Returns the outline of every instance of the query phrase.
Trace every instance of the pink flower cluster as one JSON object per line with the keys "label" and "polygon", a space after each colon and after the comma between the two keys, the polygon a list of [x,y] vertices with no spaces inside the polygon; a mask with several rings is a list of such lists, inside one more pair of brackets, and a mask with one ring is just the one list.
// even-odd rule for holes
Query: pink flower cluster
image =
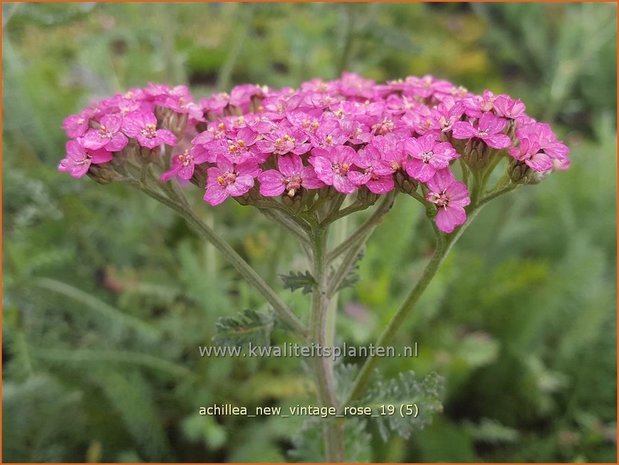
{"label": "pink flower cluster", "polygon": [[59,163],[59,170],[78,178],[87,174],[91,164],[103,164],[113,160],[113,154],[121,152],[133,139],[138,146],[150,149],[158,148],[165,144],[174,147],[177,143],[177,136],[168,129],[162,128],[156,115],[158,108],[166,108],[178,115],[183,115],[195,126],[196,122],[204,120],[200,106],[195,103],[186,86],[169,87],[164,85],[149,84],[145,89],[137,88],[101,101],[87,107],[78,114],[69,116],[64,120],[63,127],[69,139],[66,146],[66,157]]}
{"label": "pink flower cluster", "polygon": [[[175,177],[184,180],[196,179],[196,171],[206,176],[204,201],[216,206],[228,198],[245,196],[252,191],[264,197],[294,196],[329,186],[341,194],[351,194],[362,188],[380,196],[397,188],[402,179],[408,179],[437,210],[436,225],[442,232],[449,233],[466,220],[465,208],[470,202],[467,186],[456,179],[452,167],[455,160],[473,150],[484,153],[487,157],[510,156],[513,163],[525,164],[532,171],[544,173],[569,167],[568,148],[556,138],[548,124],[539,123],[525,114],[525,104],[504,94],[496,95],[489,91],[476,95],[447,81],[428,76],[416,77],[380,84],[351,73],[344,73],[339,80],[325,81],[316,79],[301,84],[298,89],[286,88],[276,90],[256,85],[241,85],[194,104],[186,88],[153,85],[102,101],[65,120],[64,128],[72,140],[67,145],[67,157],[61,161],[59,169],[77,177],[87,174],[90,164],[108,163],[130,143],[155,151],[165,144],[173,146],[170,168],[160,177],[164,182]],[[185,120],[183,129],[172,134],[163,118],[157,118],[159,107]]]}

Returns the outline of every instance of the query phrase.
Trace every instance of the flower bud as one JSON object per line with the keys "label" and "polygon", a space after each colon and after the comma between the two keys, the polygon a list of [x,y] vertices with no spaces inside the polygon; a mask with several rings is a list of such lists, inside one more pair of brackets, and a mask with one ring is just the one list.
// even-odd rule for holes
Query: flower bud
{"label": "flower bud", "polygon": [[481,170],[487,166],[490,160],[491,149],[482,142],[480,141],[467,146],[462,156],[463,159],[472,171]]}
{"label": "flower bud", "polygon": [[540,172],[533,170],[523,162],[513,159],[508,167],[508,173],[512,182],[519,184],[537,184],[545,179],[549,172]]}
{"label": "flower bud", "polygon": [[206,176],[207,168],[202,165],[196,165],[192,176],[190,180],[191,183],[200,188],[204,188],[206,184]]}
{"label": "flower bud", "polygon": [[104,164],[98,164],[100,165],[91,164],[87,173],[88,176],[95,181],[100,184],[108,184],[114,181],[120,181],[126,178],[116,171],[111,163],[106,163]]}
{"label": "flower bud", "polygon": [[531,170],[525,163],[515,160],[513,160],[508,167],[508,173],[512,182],[520,184],[527,184],[526,180]]}
{"label": "flower bud", "polygon": [[365,186],[361,186],[358,191],[357,194],[357,200],[365,204],[371,205],[371,204],[375,203],[379,196],[375,194],[370,191]]}
{"label": "flower bud", "polygon": [[397,172],[395,178],[396,185],[400,188],[403,193],[410,194],[417,189],[418,182],[401,172]]}

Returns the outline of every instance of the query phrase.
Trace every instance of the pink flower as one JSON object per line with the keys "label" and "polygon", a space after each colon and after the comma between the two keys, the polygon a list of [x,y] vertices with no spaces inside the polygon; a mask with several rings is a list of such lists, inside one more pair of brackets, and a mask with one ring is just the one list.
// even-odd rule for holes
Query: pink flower
{"label": "pink flower", "polygon": [[539,172],[546,172],[554,169],[563,170],[568,168],[570,164],[568,156],[569,149],[562,142],[557,140],[556,136],[552,131],[549,125],[542,123],[532,122],[516,129],[516,137],[519,142],[518,146],[510,149],[509,153],[515,159],[523,162],[533,170]]}
{"label": "pink flower", "polygon": [[191,96],[187,87],[183,85],[179,85],[172,88],[170,86],[149,82],[147,86],[144,90],[144,94],[152,100],[157,105],[165,107],[170,107],[179,105],[182,102],[188,102],[192,100]]}
{"label": "pink flower", "polygon": [[77,138],[85,134],[88,129],[90,117],[91,117],[93,112],[88,109],[86,109],[81,112],[75,115],[71,115],[65,119],[63,123],[63,127],[68,137],[73,138]]}
{"label": "pink flower", "polygon": [[450,95],[453,91],[453,85],[447,81],[435,79],[432,75],[426,75],[421,78],[413,76],[406,78],[405,83],[406,92],[411,95],[427,99],[429,99],[434,96],[443,96]]}
{"label": "pink flower", "polygon": [[473,126],[470,122],[460,121],[453,124],[452,132],[452,136],[457,139],[470,139],[475,138],[483,140],[488,146],[497,149],[503,149],[509,147],[512,143],[510,137],[502,133],[506,126],[506,120],[498,117],[489,112],[482,115],[477,124],[477,127]]}
{"label": "pink flower", "polygon": [[268,92],[268,88],[259,86],[254,84],[244,84],[233,87],[230,93],[230,104],[236,106],[246,109],[248,107],[250,102],[253,97],[262,97],[267,90]]}
{"label": "pink flower", "polygon": [[502,94],[497,96],[494,102],[494,110],[497,115],[503,117],[510,119],[516,119],[524,114],[526,108],[524,104],[521,100],[517,99],[512,99],[509,95]]}
{"label": "pink flower", "polygon": [[392,134],[386,134],[388,135],[374,137],[368,147],[371,145],[377,149],[384,163],[391,168],[392,172],[403,170],[407,160],[407,156],[404,150],[404,145],[402,137]]}
{"label": "pink flower", "polygon": [[407,160],[405,168],[410,177],[422,182],[427,182],[434,176],[437,171],[449,167],[450,161],[460,156],[448,142],[438,142],[435,134],[428,134],[417,138],[408,139],[405,143],[405,149],[411,158]]}
{"label": "pink flower", "polygon": [[365,99],[373,97],[373,88],[376,82],[364,78],[356,74],[347,72],[343,72],[340,80],[339,81],[340,86],[339,90],[341,94],[350,97],[356,97]]}
{"label": "pink flower", "polygon": [[201,164],[208,161],[208,156],[203,153],[199,155],[195,155],[190,149],[186,149],[181,153],[173,156],[170,169],[162,174],[160,178],[163,181],[167,181],[176,176],[181,179],[188,180],[193,176],[195,165]]}
{"label": "pink flower", "polygon": [[337,191],[347,194],[354,192],[357,188],[349,178],[350,172],[357,154],[354,149],[348,146],[337,146],[326,149],[322,148],[316,148],[312,150],[312,155],[309,159],[309,163],[313,165],[317,177],[327,185],[334,186]]}
{"label": "pink flower", "polygon": [[140,145],[147,148],[152,149],[162,144],[166,144],[172,146],[176,145],[176,137],[171,131],[163,129],[157,129],[157,120],[153,112],[137,111],[128,114],[124,119],[122,127],[126,135],[137,140]]}
{"label": "pink flower", "polygon": [[128,143],[128,139],[121,131],[122,117],[118,115],[111,114],[103,116],[100,120],[98,129],[91,129],[87,131],[83,138],[83,144],[85,148],[94,150],[103,148],[111,152],[117,152],[122,150]]}
{"label": "pink flower", "polygon": [[59,171],[68,173],[75,178],[83,177],[88,171],[91,164],[100,164],[108,162],[113,159],[112,153],[103,149],[94,150],[85,148],[79,140],[71,140],[66,143],[66,157],[60,163],[58,167]]}
{"label": "pink flower", "polygon": [[403,115],[402,120],[414,133],[421,135],[431,132],[439,132],[442,128],[441,123],[436,112],[432,112],[428,107],[423,107],[421,108],[408,111]]}
{"label": "pink flower", "polygon": [[230,97],[228,93],[223,92],[215,94],[206,99],[201,99],[200,104],[204,112],[211,113],[215,115],[221,115],[224,109],[229,105],[230,101]]}
{"label": "pink flower", "polygon": [[348,139],[347,135],[342,130],[339,123],[335,118],[321,122],[315,134],[310,134],[310,140],[315,147],[321,147],[325,148],[339,146],[343,145]]}
{"label": "pink flower", "polygon": [[296,155],[287,155],[278,157],[278,170],[273,169],[262,172],[258,177],[260,184],[260,194],[266,197],[272,197],[281,195],[284,191],[292,198],[301,187],[308,189],[317,189],[324,185],[316,176],[312,168],[303,166],[300,156]]}
{"label": "pink flower", "polygon": [[462,225],[466,220],[466,212],[464,207],[470,204],[470,199],[469,194],[465,184],[456,180],[450,169],[446,168],[435,173],[434,177],[426,184],[429,190],[426,199],[437,206],[438,212],[435,218],[435,222],[439,230],[445,233],[451,233],[458,226]]}
{"label": "pink flower", "polygon": [[376,194],[384,194],[393,190],[394,186],[394,182],[393,175],[394,171],[389,164],[389,162],[384,160],[380,151],[376,146],[371,144],[361,150],[354,164],[363,170],[362,172],[352,171],[348,174],[350,179],[357,186],[365,185],[372,192]]}
{"label": "pink flower", "polygon": [[517,160],[522,161],[533,170],[539,172],[545,172],[550,171],[553,167],[553,159],[541,149],[539,143],[533,139],[523,138],[517,147],[512,148],[509,152],[511,156]]}
{"label": "pink flower", "polygon": [[484,90],[482,96],[472,95],[466,98],[462,99],[463,108],[468,117],[479,118],[483,115],[483,113],[492,111],[497,97],[490,90]]}
{"label": "pink flower", "polygon": [[288,153],[292,153],[298,155],[306,153],[310,150],[311,146],[307,141],[309,137],[302,132],[298,131],[291,127],[287,127],[279,124],[278,128],[271,132],[263,135],[263,139],[257,142],[257,148],[262,153],[284,155]]}
{"label": "pink flower", "polygon": [[251,150],[257,139],[257,133],[249,128],[245,127],[235,131],[231,131],[227,133],[225,140],[218,141],[210,146],[214,154],[225,157],[229,162],[238,164],[243,163],[256,157],[255,153]]}
{"label": "pink flower", "polygon": [[220,204],[229,197],[236,197],[244,195],[253,187],[256,177],[260,172],[259,168],[255,163],[249,162],[236,165],[231,163],[223,157],[218,160],[217,166],[207,169],[207,184],[204,199],[209,204],[214,206]]}
{"label": "pink flower", "polygon": [[434,109],[433,112],[434,117],[437,121],[441,131],[446,132],[451,131],[454,123],[460,120],[464,112],[464,106],[461,101],[457,101],[452,97],[446,97],[439,106]]}

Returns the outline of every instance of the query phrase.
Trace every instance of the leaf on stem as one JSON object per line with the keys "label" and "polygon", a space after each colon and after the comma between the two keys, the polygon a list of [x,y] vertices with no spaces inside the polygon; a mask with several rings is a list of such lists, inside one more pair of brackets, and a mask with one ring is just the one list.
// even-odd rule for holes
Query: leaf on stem
{"label": "leaf on stem", "polygon": [[344,402],[351,386],[352,386],[357,375],[358,375],[359,369],[356,364],[339,363],[334,366],[334,374],[336,386],[336,394],[339,402]]}
{"label": "leaf on stem", "polygon": [[364,255],[364,251],[362,249],[356,256],[353,260],[350,266],[350,270],[337,289],[337,292],[347,287],[351,287],[355,285],[360,279],[358,273],[359,267],[359,263],[362,259]]}
{"label": "leaf on stem", "polygon": [[292,272],[287,275],[280,275],[281,278],[284,284],[284,288],[289,289],[294,292],[296,290],[301,289],[303,294],[308,294],[312,292],[313,288],[317,283],[312,275],[309,271],[302,272]]}
{"label": "leaf on stem", "polygon": [[380,434],[384,441],[387,441],[392,434],[396,433],[407,440],[413,431],[422,429],[431,422],[432,415],[442,410],[441,398],[443,389],[444,379],[436,373],[431,373],[421,380],[417,377],[413,371],[401,372],[397,377],[386,380],[381,378],[370,387],[367,394],[359,405],[364,407],[371,406],[373,413],[372,420],[376,421]]}
{"label": "leaf on stem", "polygon": [[247,309],[233,317],[220,317],[216,323],[216,333],[213,339],[214,343],[221,346],[243,346],[250,343],[263,346],[270,345],[270,338],[275,322],[274,312],[259,312],[249,309]]}

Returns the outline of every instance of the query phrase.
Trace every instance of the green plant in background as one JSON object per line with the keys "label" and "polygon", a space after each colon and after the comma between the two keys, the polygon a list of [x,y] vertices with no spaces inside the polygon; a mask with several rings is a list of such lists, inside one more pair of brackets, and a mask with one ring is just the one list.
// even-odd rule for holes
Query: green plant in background
{"label": "green plant in background", "polygon": [[[213,256],[213,250],[198,244],[190,230],[148,200],[128,196],[114,184],[104,189],[66,181],[51,171],[64,144],[58,128],[64,115],[78,108],[87,96],[143,84],[147,79],[178,81],[186,76],[200,95],[211,89],[236,37],[247,37],[229,68],[229,82],[258,81],[272,85],[297,84],[307,75],[336,76],[346,39],[334,25],[350,15],[352,36],[347,66],[375,78],[434,71],[478,90],[482,82],[495,89],[515,89],[537,116],[544,116],[537,102],[551,102],[532,93],[548,90],[548,81],[533,72],[530,77],[505,58],[514,43],[489,41],[505,27],[462,6],[384,5],[345,6],[313,5],[261,5],[248,12],[248,22],[232,21],[243,6],[157,5],[145,21],[138,5],[20,5],[14,12],[5,6],[4,63],[5,135],[4,139],[5,259],[5,343],[10,350],[4,385],[20,387],[5,393],[5,457],[20,460],[230,460],[283,460],[295,422],[197,417],[197,406],[213,402],[295,404],[307,395],[305,376],[288,360],[221,360],[212,364],[195,356],[195,347],[211,339],[217,318],[232,308],[261,308],[261,299],[236,281],[235,274]],[[371,442],[370,460],[614,460],[613,430],[615,421],[614,260],[614,161],[614,14],[613,5],[529,6],[545,30],[571,15],[608,21],[612,38],[580,70],[575,88],[557,115],[573,129],[567,136],[576,162],[570,171],[485,210],[464,237],[420,302],[412,319],[402,326],[397,345],[420,339],[422,347],[418,360],[384,360],[385,377],[411,369],[422,375],[436,369],[447,378],[442,418],[406,441],[396,436]],[[344,313],[336,326],[341,341],[366,345],[389,315],[376,309],[395,308],[412,276],[417,276],[429,252],[432,234],[411,202],[397,202],[376,232],[359,267],[359,284],[343,290]],[[283,234],[271,236],[267,222],[236,207],[215,210],[209,219],[274,288],[290,260],[303,269],[293,241]],[[46,397],[32,394],[46,389],[70,400],[79,428],[64,434],[64,413]],[[63,286],[33,280],[46,275],[118,308],[118,313],[98,309]],[[566,27],[566,50],[588,43],[589,33]],[[477,273],[500,284],[495,295],[481,299],[482,285],[472,278]],[[25,405],[35,406],[40,421],[16,423],[12,411],[27,412]],[[156,329],[145,332],[116,314],[131,315]],[[505,5],[493,7],[517,25],[524,11],[510,13]],[[142,380],[120,383],[114,392],[105,383],[129,374]],[[296,292],[285,296],[292,307],[300,307],[304,296]],[[588,87],[591,78],[604,76],[611,82]],[[522,392],[518,401],[491,393]],[[161,21],[169,21],[169,35],[161,36]],[[276,329],[274,343],[287,339]],[[397,232],[410,227],[408,239]],[[181,370],[153,362],[167,361]],[[468,57],[449,60],[449,53]],[[592,99],[592,91],[606,98]]]}

